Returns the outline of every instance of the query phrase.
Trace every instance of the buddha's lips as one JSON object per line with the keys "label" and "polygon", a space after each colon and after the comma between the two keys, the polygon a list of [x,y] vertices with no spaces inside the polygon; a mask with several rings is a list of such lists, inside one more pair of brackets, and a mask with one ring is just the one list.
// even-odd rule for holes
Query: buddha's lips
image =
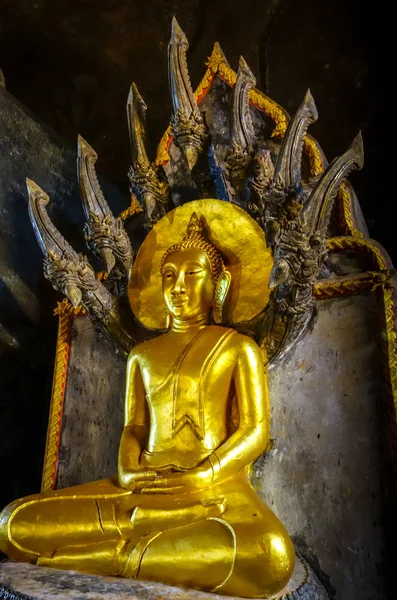
{"label": "buddha's lips", "polygon": [[188,298],[184,297],[186,298],[177,299],[173,299],[172,302],[173,307],[177,308],[180,307],[184,306],[188,301]]}

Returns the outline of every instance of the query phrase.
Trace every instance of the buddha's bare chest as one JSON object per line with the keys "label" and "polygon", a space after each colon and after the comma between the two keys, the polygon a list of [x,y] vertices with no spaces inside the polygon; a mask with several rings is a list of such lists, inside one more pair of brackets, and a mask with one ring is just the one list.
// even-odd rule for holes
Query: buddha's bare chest
{"label": "buddha's bare chest", "polygon": [[220,378],[224,380],[229,380],[234,367],[233,360],[233,352],[231,348],[224,348],[222,352],[215,352],[212,344],[205,344],[201,338],[200,350],[197,351],[199,334],[192,335],[179,334],[175,335],[165,335],[158,339],[158,343],[155,348],[148,348],[139,360],[146,394],[150,396],[167,382],[180,379],[183,374],[184,377],[195,379],[198,385],[205,374],[207,379]]}
{"label": "buddha's bare chest", "polygon": [[177,366],[191,341],[187,338],[180,338],[174,339],[163,336],[159,341],[155,348],[146,349],[139,361],[144,385],[146,393],[149,394],[160,385],[161,385],[168,376],[174,372]]}

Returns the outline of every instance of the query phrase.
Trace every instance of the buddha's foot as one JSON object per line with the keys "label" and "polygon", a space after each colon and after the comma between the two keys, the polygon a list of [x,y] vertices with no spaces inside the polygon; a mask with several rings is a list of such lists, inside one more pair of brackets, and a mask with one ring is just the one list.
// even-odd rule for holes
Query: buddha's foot
{"label": "buddha's foot", "polygon": [[93,544],[66,546],[56,551],[51,555],[40,555],[36,561],[36,565],[60,569],[73,569],[84,572],[97,574],[118,576],[122,573],[123,567],[121,560],[121,555],[127,541],[120,539],[110,540]]}
{"label": "buddha's foot", "polygon": [[150,508],[142,506],[137,506],[134,510],[131,517],[131,523],[134,539],[155,532],[159,532],[184,526],[203,521],[210,518],[221,517],[227,507],[226,498],[219,498],[207,499],[195,504],[188,505],[179,509],[175,508],[171,510],[164,509]]}

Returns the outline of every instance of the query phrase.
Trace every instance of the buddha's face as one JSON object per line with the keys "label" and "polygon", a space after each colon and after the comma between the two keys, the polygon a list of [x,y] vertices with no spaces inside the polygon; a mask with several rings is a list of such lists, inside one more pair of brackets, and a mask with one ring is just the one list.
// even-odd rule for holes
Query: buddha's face
{"label": "buddha's face", "polygon": [[173,252],[169,254],[163,267],[163,293],[166,305],[171,316],[179,320],[189,320],[201,316],[208,316],[212,303],[214,292],[214,285],[211,274],[211,264],[206,253],[196,249],[187,249]]}

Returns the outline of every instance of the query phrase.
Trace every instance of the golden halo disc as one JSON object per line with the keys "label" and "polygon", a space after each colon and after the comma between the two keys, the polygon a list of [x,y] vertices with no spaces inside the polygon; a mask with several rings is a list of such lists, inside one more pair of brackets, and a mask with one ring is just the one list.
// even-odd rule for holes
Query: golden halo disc
{"label": "golden halo disc", "polygon": [[162,292],[162,279],[160,271],[160,261],[167,248],[183,239],[192,213],[196,211],[198,218],[202,217],[206,227],[206,237],[222,252],[227,270],[232,274],[232,281],[223,312],[224,323],[235,323],[251,319],[263,309],[268,301],[270,293],[268,286],[269,277],[273,262],[270,249],[266,245],[264,232],[254,220],[239,206],[224,201],[213,199],[204,199],[187,203],[167,213],[152,229],[142,244],[131,270],[128,292],[130,304],[134,314],[145,327],[153,329],[163,329],[165,325],[165,305]]}

